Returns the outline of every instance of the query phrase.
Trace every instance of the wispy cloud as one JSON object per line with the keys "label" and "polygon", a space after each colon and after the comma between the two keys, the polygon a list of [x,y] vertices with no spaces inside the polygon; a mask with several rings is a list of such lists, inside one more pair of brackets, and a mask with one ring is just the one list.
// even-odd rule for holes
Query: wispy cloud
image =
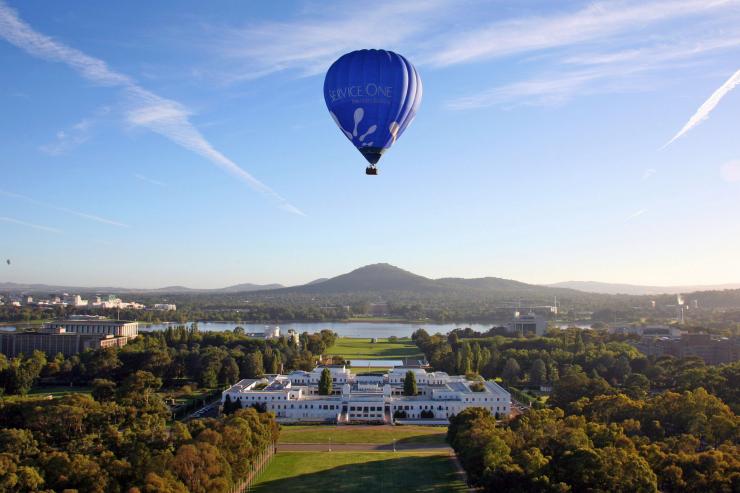
{"label": "wispy cloud", "polygon": [[[740,21],[740,0],[699,1],[695,0],[635,2],[631,1],[597,2],[574,12],[532,17],[528,16],[498,21],[483,28],[471,30],[462,36],[448,37],[437,43],[438,50],[427,55],[423,61],[440,67],[517,56],[524,66],[534,58],[547,67],[543,72],[510,82],[500,83],[448,101],[449,109],[461,110],[503,105],[558,105],[580,96],[602,93],[617,93],[653,90],[672,81],[677,70],[688,70],[709,62],[708,54],[740,49],[740,30],[736,27]],[[659,31],[659,24],[672,22],[670,32]],[[720,18],[716,15],[720,10],[726,15]]]}
{"label": "wispy cloud", "polygon": [[642,180],[644,181],[648,180],[657,173],[657,170],[653,168],[648,168],[646,169],[645,169],[642,176]]}
{"label": "wispy cloud", "polygon": [[10,223],[23,226],[29,228],[57,234],[64,233],[61,230],[56,228],[32,223],[8,217],[0,216],[0,222]]}
{"label": "wispy cloud", "polygon": [[732,183],[740,182],[740,160],[734,160],[725,163],[720,166],[720,174],[723,180]]}
{"label": "wispy cloud", "polygon": [[167,184],[161,181],[153,179],[141,174],[135,172],[134,177],[139,180],[151,184],[162,187],[167,187]]}
{"label": "wispy cloud", "polygon": [[302,212],[269,187],[241,168],[233,161],[215,149],[193,125],[189,120],[189,112],[179,103],[159,96],[141,87],[130,77],[111,70],[104,61],[87,55],[79,50],[67,46],[35,30],[19,18],[16,12],[0,1],[0,36],[16,46],[37,57],[66,64],[77,71],[81,76],[94,83],[123,89],[131,104],[131,108],[127,115],[128,121],[132,124],[143,126],[202,156],[275,202],[283,209],[303,216]]}
{"label": "wispy cloud", "polygon": [[588,83],[597,79],[608,77],[608,74],[601,71],[582,71],[558,76],[547,76],[534,79],[516,82],[484,90],[472,95],[460,97],[452,100],[447,103],[448,108],[455,110],[463,110],[487,107],[515,102],[521,102],[525,104],[544,105],[553,105],[561,103],[569,98],[573,93],[582,92]]}
{"label": "wispy cloud", "polygon": [[95,111],[93,115],[82,119],[68,128],[61,130],[57,132],[53,141],[41,146],[40,150],[45,153],[54,156],[64,154],[72,150],[90,140],[93,128],[97,125],[99,120],[110,113],[111,110],[109,106],[104,106]]}
{"label": "wispy cloud", "polygon": [[740,83],[740,70],[738,70],[704,102],[678,133],[673,136],[662,148],[666,147],[684,135],[690,130],[709,117],[710,113],[714,110],[721,100]]}
{"label": "wispy cloud", "polygon": [[0,190],[0,195],[51,209],[68,214],[83,218],[91,221],[128,229],[129,225],[100,216],[99,215],[82,212],[58,206],[23,195],[11,192]]}
{"label": "wispy cloud", "polygon": [[395,2],[381,0],[374,3],[372,9],[343,9],[333,12],[331,8],[320,9],[319,14],[289,22],[274,22],[252,23],[237,29],[220,29],[223,34],[218,53],[233,62],[241,63],[237,73],[230,76],[231,80],[259,78],[282,70],[294,70],[303,75],[315,75],[325,70],[341,54],[358,48],[358,43],[364,46],[393,47],[413,37],[426,33],[433,24],[432,20],[444,16],[445,5],[451,4],[443,0],[411,1]]}
{"label": "wispy cloud", "polygon": [[50,155],[58,155],[63,154],[75,148],[89,140],[91,123],[90,119],[83,119],[68,129],[58,131],[53,142],[41,146],[40,150]]}
{"label": "wispy cloud", "polygon": [[636,211],[627,217],[627,219],[628,221],[644,215],[647,211],[646,209],[641,209]]}
{"label": "wispy cloud", "polygon": [[643,29],[648,25],[677,18],[712,13],[720,9],[738,5],[738,0],[675,0],[671,1],[613,1],[593,3],[578,11],[544,17],[529,17],[499,21],[461,35],[444,39],[441,48],[429,54],[427,61],[433,65],[444,66],[561,47],[608,38],[629,31]]}

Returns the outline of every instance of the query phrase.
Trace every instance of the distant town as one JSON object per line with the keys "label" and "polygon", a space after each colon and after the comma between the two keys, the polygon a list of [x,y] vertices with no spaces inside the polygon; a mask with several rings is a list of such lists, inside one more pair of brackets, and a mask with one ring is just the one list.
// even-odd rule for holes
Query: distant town
{"label": "distant town", "polygon": [[[62,293],[58,295],[51,295],[44,298],[36,297],[29,295],[0,295],[0,306],[5,305],[20,307],[36,307],[40,308],[51,307],[64,307],[102,309],[124,309],[143,310],[148,308],[144,304],[133,301],[125,301],[113,294],[97,296],[90,299],[83,299],[81,295],[75,294]],[[167,303],[155,303],[149,309],[153,310],[176,311],[176,305]]]}

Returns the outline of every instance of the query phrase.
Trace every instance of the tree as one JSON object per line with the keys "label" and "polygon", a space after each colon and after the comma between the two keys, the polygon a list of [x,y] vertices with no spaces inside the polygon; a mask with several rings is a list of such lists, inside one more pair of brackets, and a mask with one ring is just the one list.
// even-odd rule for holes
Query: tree
{"label": "tree", "polygon": [[417,385],[415,375],[413,371],[409,370],[406,374],[404,381],[404,396],[413,396],[417,394]]}
{"label": "tree", "polygon": [[645,375],[638,373],[631,373],[626,379],[624,385],[624,389],[629,396],[634,399],[642,399],[646,397],[648,392],[650,389],[650,383],[648,379]]}
{"label": "tree", "polygon": [[618,382],[624,382],[628,378],[632,371],[630,366],[629,359],[625,355],[621,355],[617,360],[613,369],[613,373]]}
{"label": "tree", "polygon": [[329,368],[324,368],[321,373],[321,374],[318,386],[319,395],[330,395],[332,392],[332,380],[331,373]]}
{"label": "tree", "polygon": [[226,394],[222,407],[222,413],[227,415],[232,413],[237,409],[241,408],[240,404],[238,400],[232,401],[229,394]]}
{"label": "tree", "polygon": [[113,381],[106,379],[99,378],[94,380],[93,379],[93,384],[92,395],[95,400],[101,402],[108,402],[113,400],[115,396],[116,390],[116,385]]}
{"label": "tree", "polygon": [[265,373],[263,362],[263,358],[262,353],[258,351],[254,351],[246,356],[244,365],[242,369],[242,378],[257,378]]}
{"label": "tree", "polygon": [[39,351],[34,351],[31,356],[27,358],[19,357],[14,358],[9,362],[4,370],[0,372],[0,385],[4,387],[6,393],[11,394],[20,394],[24,395],[28,393],[40,375],[42,370],[46,364],[46,357],[44,353]]}
{"label": "tree", "polygon": [[162,385],[162,381],[151,373],[147,371],[138,370],[126,378],[118,390],[118,397],[123,403],[132,405],[141,408],[148,408],[150,401],[155,399],[156,391],[160,389]]}
{"label": "tree", "polygon": [[229,356],[223,360],[220,372],[219,373],[219,383],[223,385],[231,385],[235,383],[239,378],[239,367],[236,361],[233,357]]}
{"label": "tree", "polygon": [[513,358],[508,358],[503,369],[502,373],[502,377],[504,381],[508,384],[517,384],[521,370],[519,365],[517,361]]}
{"label": "tree", "polygon": [[537,358],[539,359],[534,360],[530,372],[530,380],[533,385],[539,386],[545,384],[547,381],[547,368],[545,362],[541,358]]}

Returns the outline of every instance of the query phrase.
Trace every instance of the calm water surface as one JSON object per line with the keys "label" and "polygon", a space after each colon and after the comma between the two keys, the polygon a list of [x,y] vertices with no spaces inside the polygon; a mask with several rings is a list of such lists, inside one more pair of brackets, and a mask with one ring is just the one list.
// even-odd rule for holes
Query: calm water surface
{"label": "calm water surface", "polygon": [[[340,322],[318,322],[316,323],[292,323],[278,324],[283,334],[292,329],[300,333],[306,332],[313,333],[325,329],[332,330],[342,337],[370,338],[374,337],[385,338],[392,336],[401,337],[410,337],[415,330],[423,328],[431,334],[438,333],[445,334],[457,328],[469,327],[477,331],[488,331],[494,324],[418,324],[396,323],[368,323],[358,322],[354,323]],[[270,325],[262,324],[227,322],[199,322],[198,326],[200,331],[217,331],[232,330],[239,325],[247,332],[261,332]],[[168,326],[175,326],[179,324],[156,324],[148,326],[142,326],[139,330],[144,331],[162,330]]]}

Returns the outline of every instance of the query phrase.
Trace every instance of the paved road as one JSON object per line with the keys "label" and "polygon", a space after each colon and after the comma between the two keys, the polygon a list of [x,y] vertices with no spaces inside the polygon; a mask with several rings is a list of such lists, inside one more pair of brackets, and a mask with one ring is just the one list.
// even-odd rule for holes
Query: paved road
{"label": "paved road", "polygon": [[[373,444],[351,443],[340,444],[336,443],[331,444],[325,443],[321,444],[309,443],[278,443],[277,448],[278,452],[317,451],[335,451],[339,452],[352,451],[394,451],[394,444]],[[421,444],[406,443],[404,444],[396,444],[395,451],[418,451],[443,452],[453,454],[453,450],[449,446],[445,445]]]}

